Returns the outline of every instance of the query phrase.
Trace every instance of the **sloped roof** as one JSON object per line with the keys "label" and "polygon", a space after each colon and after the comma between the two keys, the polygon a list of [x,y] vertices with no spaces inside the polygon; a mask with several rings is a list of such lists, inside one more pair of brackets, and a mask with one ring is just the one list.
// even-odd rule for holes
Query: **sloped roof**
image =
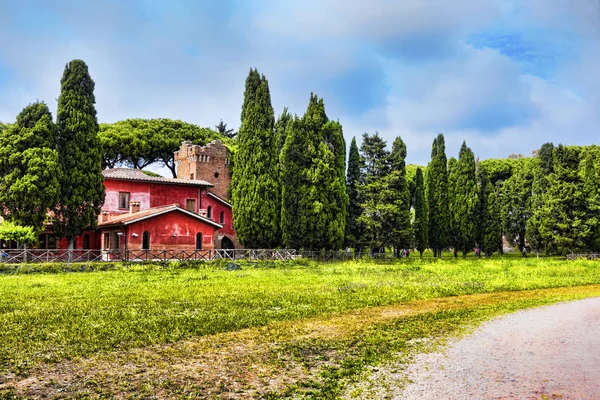
{"label": "sloped roof", "polygon": [[107,221],[99,223],[98,226],[100,228],[118,225],[127,225],[171,212],[178,211],[211,225],[219,229],[223,228],[223,225],[216,223],[216,222],[184,209],[177,204],[172,204],[168,205],[155,207],[139,211],[133,214],[129,213],[116,216]]}
{"label": "sloped roof", "polygon": [[159,183],[206,187],[211,187],[214,185],[204,180],[191,180],[150,176],[137,169],[125,168],[113,168],[102,171],[105,179],[110,179],[134,181],[154,182]]}
{"label": "sloped roof", "polygon": [[226,200],[211,192],[208,192],[207,194],[212,197],[226,205],[230,208],[232,208],[232,204],[227,201]]}

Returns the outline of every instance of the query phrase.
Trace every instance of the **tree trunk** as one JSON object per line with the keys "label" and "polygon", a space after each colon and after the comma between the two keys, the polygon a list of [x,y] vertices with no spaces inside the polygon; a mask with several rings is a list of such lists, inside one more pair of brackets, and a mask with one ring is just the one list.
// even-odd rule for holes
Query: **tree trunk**
{"label": "tree trunk", "polygon": [[68,263],[71,263],[73,258],[73,252],[75,244],[75,238],[71,238],[73,239],[69,239],[68,250]]}

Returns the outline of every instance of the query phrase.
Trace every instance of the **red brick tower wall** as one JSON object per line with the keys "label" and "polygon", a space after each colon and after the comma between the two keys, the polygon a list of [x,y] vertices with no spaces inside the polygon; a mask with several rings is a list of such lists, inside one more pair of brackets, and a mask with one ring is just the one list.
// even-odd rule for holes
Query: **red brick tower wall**
{"label": "red brick tower wall", "polygon": [[175,152],[175,159],[177,170],[177,175],[179,179],[205,180],[215,186],[209,190],[223,199],[229,199],[228,191],[231,181],[229,166],[229,153],[227,148],[220,140],[214,140],[205,146],[195,145],[184,141],[179,151]]}

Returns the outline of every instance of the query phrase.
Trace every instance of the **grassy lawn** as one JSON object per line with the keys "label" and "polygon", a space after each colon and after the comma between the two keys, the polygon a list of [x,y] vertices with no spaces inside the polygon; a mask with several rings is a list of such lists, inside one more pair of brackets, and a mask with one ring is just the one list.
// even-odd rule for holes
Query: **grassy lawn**
{"label": "grassy lawn", "polygon": [[416,349],[413,339],[450,335],[492,316],[518,309],[552,302],[600,295],[600,265],[590,261],[515,259],[420,261],[414,258],[393,263],[360,262],[322,263],[241,264],[242,270],[228,271],[216,264],[202,264],[189,268],[139,265],[110,271],[73,273],[0,274],[0,392],[7,396],[26,393],[34,397],[43,393],[91,395],[95,393],[139,397],[156,394],[160,397],[216,397],[281,396],[339,397],[348,383],[358,378],[365,367]]}

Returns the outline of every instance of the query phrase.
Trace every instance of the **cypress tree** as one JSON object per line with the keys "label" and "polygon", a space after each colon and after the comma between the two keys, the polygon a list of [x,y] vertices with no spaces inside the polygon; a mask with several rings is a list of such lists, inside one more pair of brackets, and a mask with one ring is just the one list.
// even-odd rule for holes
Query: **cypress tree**
{"label": "cypress tree", "polygon": [[346,188],[349,201],[347,211],[346,234],[346,241],[347,245],[356,248],[358,241],[361,236],[358,225],[357,220],[361,213],[360,203],[358,190],[361,182],[360,163],[360,157],[355,137],[353,137],[350,145],[349,152],[348,167],[346,183]]}
{"label": "cypress tree", "polygon": [[328,121],[323,100],[312,93],[307,110],[301,121],[296,118],[288,125],[286,141],[281,154],[282,209],[282,236],[286,246],[311,250],[338,249],[343,245],[345,230],[348,199],[346,192],[345,171],[345,146],[341,124]]}
{"label": "cypress tree", "polygon": [[57,233],[67,238],[69,242],[69,249],[73,248],[75,238],[86,230],[95,228],[105,195],[102,171],[102,156],[97,136],[98,130],[94,91],[95,85],[89,74],[87,65],[81,60],[73,60],[66,65],[61,82],[61,93],[58,100],[57,125],[58,129],[57,145],[61,169],[59,178],[61,190],[60,200],[55,212],[54,228]]}
{"label": "cypress tree", "polygon": [[425,190],[422,169],[417,167],[415,178],[414,209],[415,211],[414,216],[413,227],[415,248],[419,251],[421,258],[424,251],[427,247],[428,214],[427,209],[427,205],[425,197]]}
{"label": "cypress tree", "polygon": [[427,179],[427,196],[429,213],[428,224],[428,231],[429,247],[433,250],[435,255],[441,257],[443,249],[448,245],[449,239],[450,219],[448,197],[448,178],[444,136],[440,133],[434,140],[432,148],[431,161],[428,166]]}
{"label": "cypress tree", "polygon": [[6,218],[18,225],[34,227],[34,231],[39,232],[43,230],[48,211],[53,210],[59,201],[60,185],[58,178],[61,173],[56,145],[57,131],[50,112],[46,104],[37,102],[26,106],[17,117],[16,123],[12,125],[4,132],[0,133],[0,189],[0,209]]}
{"label": "cypress tree", "polygon": [[305,247],[305,238],[309,235],[308,228],[308,219],[312,218],[308,209],[306,193],[311,189],[310,183],[304,171],[310,167],[311,158],[307,150],[311,144],[304,125],[296,115],[287,125],[286,139],[280,156],[281,174],[280,180],[282,193],[281,220],[282,242],[288,248],[300,249]]}
{"label": "cypress tree", "polygon": [[378,251],[391,243],[389,242],[388,221],[393,219],[395,208],[389,205],[387,199],[391,196],[387,194],[390,189],[385,180],[390,172],[389,153],[386,149],[386,142],[377,132],[373,135],[364,134],[360,150],[362,154],[361,161],[361,175],[363,180],[359,186],[359,195],[361,210],[361,214],[357,220],[361,234],[360,245],[370,246],[372,250]]}
{"label": "cypress tree", "polygon": [[512,244],[517,246],[520,252],[524,254],[527,225],[532,212],[531,205],[531,201],[533,177],[533,163],[531,159],[527,159],[522,165],[523,166],[504,182],[500,190],[500,203],[502,223],[502,228],[506,235],[507,240]]}
{"label": "cypress tree", "polygon": [[[577,148],[560,145],[553,150],[552,165],[552,173],[547,176],[546,189],[542,196],[542,208],[535,211],[539,222],[539,235],[548,253],[564,255],[570,252],[586,251],[587,250],[596,230],[597,222],[594,217],[594,211],[590,208],[584,187],[584,181],[579,171],[580,157],[580,150]],[[542,169],[549,164],[542,162]]]}
{"label": "cypress tree", "polygon": [[553,171],[553,159],[554,145],[551,143],[546,143],[542,145],[537,157],[533,161],[533,181],[531,191],[531,208],[532,212],[530,217],[527,222],[526,234],[527,240],[537,251],[539,255],[541,249],[545,248],[545,244],[542,233],[543,227],[543,219],[541,212],[544,206],[544,196],[548,186],[548,177]]}
{"label": "cypress tree", "polygon": [[484,169],[480,171],[480,199],[481,209],[480,207],[481,238],[479,244],[487,257],[499,250],[502,245],[502,238],[501,221],[499,204],[496,193],[488,176],[487,171]]}
{"label": "cypress tree", "polygon": [[453,216],[453,226],[455,230],[457,246],[462,252],[464,257],[475,245],[477,233],[477,211],[479,207],[479,200],[476,176],[475,158],[473,152],[467,147],[466,142],[463,142],[456,165],[456,178],[454,191],[454,200],[451,208]]}
{"label": "cypress tree", "polygon": [[271,101],[268,80],[255,69],[250,71],[247,78],[241,115],[241,124],[238,134],[238,145],[234,158],[235,167],[232,176],[232,195],[234,222],[239,239],[247,248],[272,248],[280,243],[279,221],[280,217],[280,198],[278,156],[278,143],[274,131],[274,113]]}
{"label": "cypress tree", "polygon": [[451,156],[448,160],[448,203],[450,219],[449,224],[448,246],[452,247],[454,251],[458,249],[459,245],[458,240],[458,228],[454,216],[454,209],[456,205],[456,192],[458,176],[457,175],[457,159]]}
{"label": "cypress tree", "polygon": [[410,194],[406,176],[406,165],[405,161],[407,153],[406,145],[399,136],[393,143],[392,150],[389,156],[390,172],[385,181],[385,188],[382,200],[384,204],[390,206],[390,215],[387,219],[385,229],[389,236],[389,242],[395,249],[397,254],[399,254],[399,249],[405,248],[409,248],[413,240],[411,223],[410,202]]}

